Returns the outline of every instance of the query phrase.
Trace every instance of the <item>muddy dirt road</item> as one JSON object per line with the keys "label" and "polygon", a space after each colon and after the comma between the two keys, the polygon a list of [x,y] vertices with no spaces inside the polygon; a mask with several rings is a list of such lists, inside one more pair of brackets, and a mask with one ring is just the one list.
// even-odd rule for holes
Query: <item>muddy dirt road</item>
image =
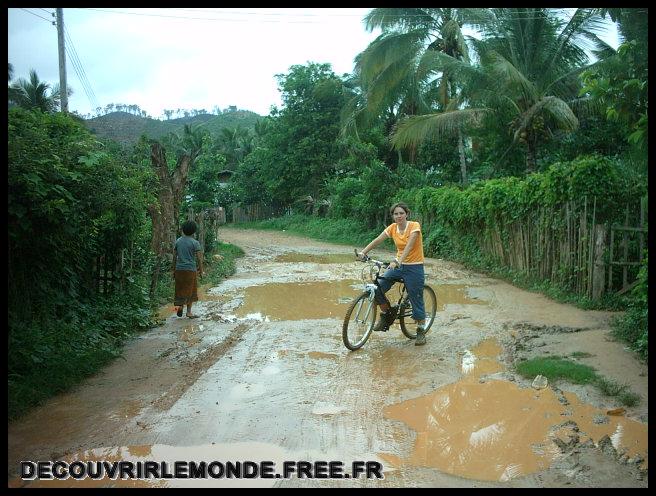
{"label": "muddy dirt road", "polygon": [[[19,421],[9,424],[8,477],[10,486],[164,486],[395,487],[399,486],[500,487],[648,487],[647,404],[647,367],[609,336],[608,312],[583,311],[466,270],[444,260],[427,259],[427,281],[438,294],[438,315],[423,347],[416,347],[395,325],[386,333],[375,333],[361,350],[349,352],[341,341],[341,323],[350,298],[358,292],[363,264],[352,260],[352,247],[322,243],[282,233],[228,229],[221,229],[222,240],[242,246],[247,255],[238,261],[236,274],[216,288],[207,288],[195,310],[202,316],[196,320],[175,317],[171,307],[162,309],[164,324],[128,342],[123,356],[70,393],[54,398]],[[111,480],[23,481],[17,478],[20,460],[272,461],[279,472],[284,460],[341,461],[348,473],[354,460],[377,461],[382,465],[384,478],[316,479],[307,478]],[[512,371],[513,360],[541,355],[568,356],[577,351],[588,354],[578,361],[596,367],[602,376],[626,384],[643,398],[638,405],[617,416],[607,413],[619,405],[593,388],[559,383],[538,390]],[[389,259],[387,252],[373,252],[378,258]]]}

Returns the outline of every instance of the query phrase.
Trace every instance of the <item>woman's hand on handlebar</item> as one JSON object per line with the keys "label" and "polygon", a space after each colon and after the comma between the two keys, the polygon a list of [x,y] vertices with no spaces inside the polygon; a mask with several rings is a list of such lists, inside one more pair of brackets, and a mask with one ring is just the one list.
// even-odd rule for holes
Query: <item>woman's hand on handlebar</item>
{"label": "woman's hand on handlebar", "polygon": [[358,260],[364,262],[370,259],[366,254],[359,252],[355,248],[355,255]]}

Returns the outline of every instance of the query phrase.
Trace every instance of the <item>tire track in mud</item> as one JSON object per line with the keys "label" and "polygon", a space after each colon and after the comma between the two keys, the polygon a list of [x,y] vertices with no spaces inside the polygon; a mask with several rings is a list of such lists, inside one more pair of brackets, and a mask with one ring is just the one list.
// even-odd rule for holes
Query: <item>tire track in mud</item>
{"label": "tire track in mud", "polygon": [[169,410],[180,398],[198,379],[203,374],[213,365],[237,344],[242,340],[242,335],[252,328],[248,323],[240,323],[234,328],[229,336],[224,340],[209,347],[202,353],[194,358],[191,362],[181,365],[181,369],[184,370],[180,381],[176,383],[159,398],[152,402],[152,406],[161,411]]}

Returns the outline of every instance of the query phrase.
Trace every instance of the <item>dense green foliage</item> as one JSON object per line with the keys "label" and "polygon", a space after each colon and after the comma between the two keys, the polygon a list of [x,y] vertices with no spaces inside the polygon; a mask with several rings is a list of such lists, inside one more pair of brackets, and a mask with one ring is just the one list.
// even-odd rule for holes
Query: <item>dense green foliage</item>
{"label": "dense green foliage", "polygon": [[511,177],[480,182],[467,189],[461,189],[457,187],[423,188],[412,191],[404,191],[396,196],[406,198],[422,216],[438,219],[440,224],[460,230],[473,232],[482,228],[502,228],[504,224],[531,214],[540,206],[547,207],[560,205],[566,202],[596,196],[603,200],[597,207],[597,221],[602,222],[614,219],[626,201],[646,193],[646,184],[637,177],[622,173],[622,163],[602,156],[581,156],[570,162],[556,162],[543,173],[532,174],[524,179]]}
{"label": "dense green foliage", "polygon": [[631,344],[632,348],[642,357],[646,360],[648,359],[648,263],[647,258],[646,254],[638,275],[638,284],[632,289],[632,298],[627,311],[624,315],[614,320],[613,325],[614,334],[618,337]]}
{"label": "dense green foliage", "polygon": [[61,114],[46,114],[16,108],[9,111],[8,198],[9,265],[8,311],[9,331],[8,377],[10,400],[10,415],[15,415],[53,393],[64,390],[116,355],[123,339],[136,330],[150,325],[151,319],[139,272],[126,272],[122,290],[100,295],[92,288],[94,258],[133,246],[137,263],[147,260],[141,247],[148,241],[144,226],[146,198],[141,186],[144,172],[126,166],[109,153],[76,120]]}
{"label": "dense green foliage", "polygon": [[339,113],[343,104],[342,83],[332,72],[328,64],[310,63],[306,66],[292,66],[288,74],[277,76],[284,106],[281,110],[273,109],[271,124],[257,147],[238,170],[239,182],[245,185],[242,189],[247,196],[246,200],[273,200],[277,203],[290,205],[306,196],[317,198],[325,197],[325,181],[334,173],[337,154],[335,143],[339,130]]}
{"label": "dense green foliage", "polygon": [[147,199],[141,187],[143,171],[127,167],[105,151],[78,122],[61,114],[48,114],[12,109],[9,114],[8,189],[9,264],[11,281],[10,311],[22,317],[64,318],[71,309],[70,301],[85,295],[94,258],[127,247],[141,238]]}
{"label": "dense green foliage", "polygon": [[[9,413],[12,419],[57,392],[66,390],[120,354],[122,344],[131,335],[154,324],[154,308],[170,298],[173,284],[166,276],[160,280],[154,299],[149,298],[150,272],[153,261],[150,251],[151,227],[147,212],[156,183],[147,155],[147,142],[141,142],[131,154],[115,144],[98,142],[77,118],[57,113],[49,114],[17,107],[10,109],[8,116],[8,189],[9,277],[8,293],[9,347],[8,359]],[[210,165],[202,160],[192,177],[189,199],[196,208],[215,204],[218,188]],[[209,252],[208,274],[214,282],[234,271],[234,258],[240,250],[210,239],[205,247],[213,247],[225,257],[215,263]],[[115,266],[117,277],[102,291],[99,287],[95,265],[100,258]],[[192,133],[170,141],[169,145],[188,146],[187,141],[200,138]],[[226,160],[222,157],[215,157],[219,164]]]}

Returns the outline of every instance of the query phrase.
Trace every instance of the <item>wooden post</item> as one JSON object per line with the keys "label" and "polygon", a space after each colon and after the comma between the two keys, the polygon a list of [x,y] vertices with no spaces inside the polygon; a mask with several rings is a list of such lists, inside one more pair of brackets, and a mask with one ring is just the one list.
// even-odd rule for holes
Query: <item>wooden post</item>
{"label": "wooden post", "polygon": [[595,242],[596,237],[595,233],[596,207],[596,195],[593,199],[593,208],[592,221],[590,225],[589,236],[590,237],[589,244],[589,260],[587,261],[588,267],[588,279],[587,292],[588,296],[592,296],[593,290],[593,283],[594,271],[595,267],[593,264],[593,259],[595,248]]}
{"label": "wooden post", "polygon": [[604,224],[599,224],[594,227],[594,236],[595,240],[594,247],[594,265],[592,285],[592,292],[591,296],[593,300],[598,300],[602,295],[604,291],[604,265],[603,256],[607,229]]}
{"label": "wooden post", "polygon": [[63,15],[63,8],[56,8],[57,20],[58,45],[59,63],[60,89],[60,99],[61,111],[64,113],[68,113],[68,101],[66,68],[65,37]]}
{"label": "wooden post", "polygon": [[[622,262],[624,263],[628,261],[628,231],[624,230],[623,233],[623,242],[622,240],[623,248],[623,257]],[[628,269],[627,265],[623,265],[623,279],[622,288],[626,287],[628,283]],[[626,208],[625,219],[624,227],[628,227],[629,219],[629,207],[627,204]]]}
{"label": "wooden post", "polygon": [[612,292],[612,286],[613,278],[612,274],[613,270],[613,266],[614,244],[614,230],[611,224],[610,231],[610,244],[609,242],[610,248],[609,258],[608,273],[608,292]]}
{"label": "wooden post", "polygon": [[198,226],[198,240],[204,252],[205,250],[205,230],[204,213],[202,210],[196,217],[196,222]]}
{"label": "wooden post", "polygon": [[[647,197],[642,197],[640,201],[640,223],[639,227],[644,230],[644,220],[646,207],[645,202],[646,204]],[[644,235],[643,231],[639,231],[639,262],[642,262],[644,242]]]}

